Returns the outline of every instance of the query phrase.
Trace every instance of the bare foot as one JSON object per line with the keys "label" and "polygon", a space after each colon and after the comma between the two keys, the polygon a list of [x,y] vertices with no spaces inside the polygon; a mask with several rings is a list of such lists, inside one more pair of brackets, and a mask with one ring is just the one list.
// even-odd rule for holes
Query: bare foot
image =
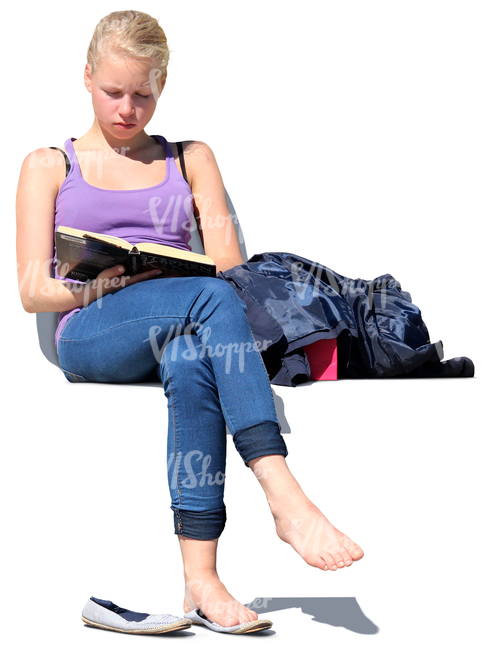
{"label": "bare foot", "polygon": [[185,614],[194,609],[199,608],[211,622],[227,627],[259,619],[257,613],[249,609],[233,598],[219,578],[216,571],[198,571],[192,575],[185,574],[185,589],[184,610]]}
{"label": "bare foot", "polygon": [[287,498],[269,502],[274,519],[278,536],[293,547],[309,565],[325,570],[335,570],[352,565],[353,561],[360,560],[364,554],[361,548],[347,536],[334,527],[315,505],[303,494],[289,494]]}

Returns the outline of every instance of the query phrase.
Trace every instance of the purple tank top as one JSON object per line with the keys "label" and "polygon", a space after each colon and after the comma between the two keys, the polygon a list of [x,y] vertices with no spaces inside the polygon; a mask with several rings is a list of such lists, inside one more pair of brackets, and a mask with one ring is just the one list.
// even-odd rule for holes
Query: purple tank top
{"label": "purple tank top", "polygon": [[[190,187],[177,168],[170,146],[164,136],[151,136],[158,140],[165,150],[166,162],[166,175],[162,182],[152,187],[133,190],[109,190],[96,187],[85,181],[81,173],[79,162],[73,146],[74,138],[67,139],[64,144],[71,166],[68,174],[62,184],[55,202],[55,231],[62,225],[94,232],[102,233],[122,238],[133,244],[140,242],[147,242],[163,244],[190,251],[191,230],[193,226],[193,195]],[[56,348],[62,331],[70,317],[82,308],[77,308],[60,313],[55,338]],[[54,264],[56,264],[56,248],[54,244]],[[55,267],[55,279],[60,278]],[[99,151],[103,165],[102,152]]]}

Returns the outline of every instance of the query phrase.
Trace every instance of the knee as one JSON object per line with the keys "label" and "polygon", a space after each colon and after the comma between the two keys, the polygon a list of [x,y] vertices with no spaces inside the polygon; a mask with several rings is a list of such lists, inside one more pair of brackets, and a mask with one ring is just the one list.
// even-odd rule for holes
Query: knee
{"label": "knee", "polygon": [[204,284],[201,294],[210,297],[216,302],[228,305],[234,305],[246,310],[246,305],[240,298],[230,283],[227,282],[218,278],[206,278]]}
{"label": "knee", "polygon": [[208,363],[207,356],[203,354],[203,345],[197,335],[188,333],[181,335],[169,341],[164,350],[161,358],[159,370],[160,377],[165,387],[167,385],[170,373],[176,376],[184,377],[188,380],[196,379],[196,373],[201,373],[205,371],[202,365]]}
{"label": "knee", "polygon": [[185,370],[190,370],[189,362],[199,358],[203,346],[199,338],[196,334],[187,333],[176,337],[170,341],[165,348],[162,357],[161,363],[165,365],[180,366],[185,366]]}

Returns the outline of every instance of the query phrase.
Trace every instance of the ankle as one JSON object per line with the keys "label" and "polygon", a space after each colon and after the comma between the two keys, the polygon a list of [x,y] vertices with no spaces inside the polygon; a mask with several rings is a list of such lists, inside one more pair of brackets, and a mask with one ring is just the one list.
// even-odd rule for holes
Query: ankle
{"label": "ankle", "polygon": [[202,580],[208,580],[219,579],[216,568],[204,568],[201,566],[186,566],[184,569],[184,579],[186,583],[195,579],[198,578]]}
{"label": "ankle", "polygon": [[303,508],[309,505],[314,505],[301,489],[297,489],[292,485],[292,489],[275,492],[270,491],[267,495],[267,502],[272,513],[279,515],[284,512],[298,507]]}
{"label": "ankle", "polygon": [[297,482],[291,475],[290,477],[284,476],[279,480],[266,486],[263,486],[267,501],[270,508],[276,507],[280,508],[285,506],[302,503],[306,500],[309,500],[299,484]]}
{"label": "ankle", "polygon": [[266,495],[268,501],[272,500],[279,503],[282,500],[287,500],[292,497],[301,498],[305,497],[303,490],[291,472],[283,456],[277,455],[265,456],[249,461],[249,465],[262,487]]}

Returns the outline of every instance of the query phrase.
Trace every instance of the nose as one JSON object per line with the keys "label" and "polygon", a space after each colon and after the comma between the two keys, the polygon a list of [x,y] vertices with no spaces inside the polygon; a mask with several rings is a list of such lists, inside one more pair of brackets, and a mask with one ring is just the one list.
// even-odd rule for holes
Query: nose
{"label": "nose", "polygon": [[132,104],[131,97],[128,95],[124,95],[121,99],[121,101],[119,109],[121,116],[127,116],[131,115],[134,111],[134,108]]}

